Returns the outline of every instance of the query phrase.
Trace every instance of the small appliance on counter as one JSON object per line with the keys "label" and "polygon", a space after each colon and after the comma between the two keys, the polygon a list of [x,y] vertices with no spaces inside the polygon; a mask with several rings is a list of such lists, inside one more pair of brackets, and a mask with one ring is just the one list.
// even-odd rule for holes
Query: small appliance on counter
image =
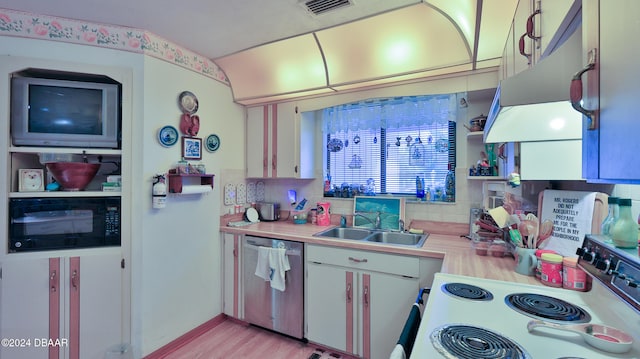
{"label": "small appliance on counter", "polygon": [[262,221],[276,221],[280,219],[280,204],[272,202],[256,202],[256,209],[259,215],[259,219]]}

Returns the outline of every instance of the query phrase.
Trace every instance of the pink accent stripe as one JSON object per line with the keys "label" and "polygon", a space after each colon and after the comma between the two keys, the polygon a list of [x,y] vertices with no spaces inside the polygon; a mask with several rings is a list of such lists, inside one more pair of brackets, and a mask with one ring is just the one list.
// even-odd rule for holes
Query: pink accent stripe
{"label": "pink accent stripe", "polygon": [[269,117],[268,106],[264,105],[263,108],[263,177],[268,177],[268,150],[269,138],[268,134],[269,122]]}
{"label": "pink accent stripe", "polygon": [[370,279],[370,274],[363,274],[363,358],[368,359],[371,357],[371,329],[370,321],[371,317],[370,312],[371,302]]}
{"label": "pink accent stripe", "polygon": [[278,125],[277,116],[277,105],[272,105],[272,162],[272,177],[277,177],[277,150],[278,146],[277,129]]}
{"label": "pink accent stripe", "polygon": [[163,359],[168,355],[176,351],[180,348],[188,344],[195,339],[218,325],[226,320],[226,316],[224,314],[220,314],[172,341],[143,358],[146,359]]}
{"label": "pink accent stripe", "polygon": [[346,272],[346,292],[347,296],[346,305],[346,350],[349,354],[354,352],[353,343],[354,340],[353,335],[353,292],[354,294],[353,285],[353,272]]}
{"label": "pink accent stripe", "polygon": [[234,237],[234,294],[234,307],[233,309],[234,317],[237,318],[239,317],[238,310],[238,299],[239,278],[238,274],[239,272],[238,253],[239,247],[239,235],[235,234]]}
{"label": "pink accent stripe", "polygon": [[80,329],[80,257],[73,257],[69,258],[70,268],[69,306],[70,310],[69,319],[69,359],[79,359],[80,341],[80,337],[79,333]]}
{"label": "pink accent stripe", "polygon": [[[49,286],[49,338],[56,340],[56,339],[60,338],[60,258],[49,258],[49,279],[50,277]],[[59,359],[59,346],[49,346],[48,353],[50,359]]]}

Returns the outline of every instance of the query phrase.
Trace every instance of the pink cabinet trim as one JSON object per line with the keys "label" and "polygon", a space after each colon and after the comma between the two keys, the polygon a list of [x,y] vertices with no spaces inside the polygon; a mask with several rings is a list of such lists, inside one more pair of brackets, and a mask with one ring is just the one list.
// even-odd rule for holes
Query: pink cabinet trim
{"label": "pink cabinet trim", "polygon": [[[49,258],[49,338],[60,338],[60,258]],[[59,359],[59,346],[49,346],[48,353],[48,359]]]}
{"label": "pink cabinet trim", "polygon": [[80,333],[79,335],[80,327],[80,257],[71,257],[69,260],[70,267],[69,280],[69,306],[70,310],[69,317],[69,359],[80,359],[79,353],[80,345]]}
{"label": "pink cabinet trim", "polygon": [[371,347],[371,334],[370,327],[371,316],[370,312],[371,302],[370,275],[368,274],[363,274],[363,290],[362,297],[363,319],[363,357],[367,359],[371,357],[370,349]]}

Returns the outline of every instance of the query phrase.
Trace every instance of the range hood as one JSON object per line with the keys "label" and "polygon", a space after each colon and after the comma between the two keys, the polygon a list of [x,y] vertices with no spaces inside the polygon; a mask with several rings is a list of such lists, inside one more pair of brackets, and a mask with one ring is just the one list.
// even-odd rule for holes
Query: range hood
{"label": "range hood", "polygon": [[570,83],[573,76],[582,66],[581,56],[582,42],[581,30],[578,28],[560,47],[531,68],[500,82],[490,110],[484,132],[484,143],[582,140],[582,115],[573,109],[570,102]]}

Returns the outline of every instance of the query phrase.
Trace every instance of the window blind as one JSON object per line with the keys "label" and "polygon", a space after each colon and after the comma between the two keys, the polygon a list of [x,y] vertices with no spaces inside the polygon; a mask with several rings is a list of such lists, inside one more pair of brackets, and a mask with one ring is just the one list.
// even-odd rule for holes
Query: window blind
{"label": "window blind", "polygon": [[[331,191],[325,191],[326,195],[343,196],[370,191],[380,194],[400,194],[415,195],[416,187],[416,177],[421,178],[435,200],[445,200],[444,191],[449,167],[455,168],[455,122],[450,121],[451,114],[442,112],[442,106],[436,108],[422,105],[427,111],[420,114],[421,117],[433,119],[428,121],[405,120],[393,117],[395,112],[387,108],[381,111],[383,106],[379,106],[377,114],[372,101],[335,108],[324,112],[326,156],[325,177],[331,184]],[[396,106],[399,117],[406,116],[406,112]],[[427,110],[438,110],[435,115]],[[436,193],[440,193],[440,197],[436,197]],[[339,124],[335,125],[338,117]]]}

